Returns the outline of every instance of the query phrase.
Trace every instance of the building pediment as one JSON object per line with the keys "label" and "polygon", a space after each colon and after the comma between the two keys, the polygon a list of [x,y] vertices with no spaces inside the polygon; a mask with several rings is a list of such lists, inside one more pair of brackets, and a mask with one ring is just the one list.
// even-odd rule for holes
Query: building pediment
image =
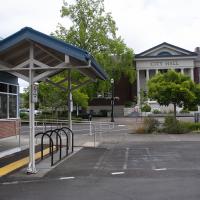
{"label": "building pediment", "polygon": [[138,55],[137,53],[135,57],[137,61],[137,59],[148,58],[162,58],[179,57],[191,57],[195,56],[196,58],[197,54],[195,52],[189,51],[185,49],[172,45],[168,43],[164,42],[164,43],[158,45],[143,52],[139,54]]}

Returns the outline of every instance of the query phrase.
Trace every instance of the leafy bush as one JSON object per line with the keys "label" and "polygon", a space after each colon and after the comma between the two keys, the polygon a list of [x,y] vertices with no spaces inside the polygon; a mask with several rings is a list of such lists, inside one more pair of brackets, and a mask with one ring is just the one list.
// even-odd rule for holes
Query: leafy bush
{"label": "leafy bush", "polygon": [[27,113],[21,112],[20,114],[20,118],[23,120],[25,120],[29,118],[29,114]]}
{"label": "leafy bush", "polygon": [[190,113],[188,109],[183,109],[178,113]]}
{"label": "leafy bush", "polygon": [[133,102],[129,101],[128,101],[126,102],[125,102],[124,106],[128,108],[133,106]]}
{"label": "leafy bush", "polygon": [[139,134],[144,134],[145,132],[145,131],[144,127],[141,127],[137,128],[135,132]]}
{"label": "leafy bush", "polygon": [[150,112],[151,111],[151,107],[147,104],[145,104],[141,109],[142,112]]}
{"label": "leafy bush", "polygon": [[180,122],[182,126],[183,126],[190,130],[191,131],[195,131],[200,130],[200,123],[188,122]]}
{"label": "leafy bush", "polygon": [[153,112],[153,114],[160,114],[162,112],[157,109],[154,109]]}
{"label": "leafy bush", "polygon": [[158,129],[159,124],[158,120],[157,120],[153,118],[145,118],[144,121],[143,126],[142,126],[137,129],[136,128],[136,133],[152,133],[157,131]]}
{"label": "leafy bush", "polygon": [[190,132],[189,128],[183,124],[184,123],[178,121],[178,120],[173,117],[175,116],[167,116],[165,119],[163,131],[170,134],[181,134]]}
{"label": "leafy bush", "polygon": [[144,124],[145,132],[147,133],[151,133],[157,131],[159,124],[158,120],[157,120],[154,118],[145,118],[144,120]]}
{"label": "leafy bush", "polygon": [[198,106],[196,105],[192,105],[194,106],[189,106],[188,110],[193,111],[198,111]]}

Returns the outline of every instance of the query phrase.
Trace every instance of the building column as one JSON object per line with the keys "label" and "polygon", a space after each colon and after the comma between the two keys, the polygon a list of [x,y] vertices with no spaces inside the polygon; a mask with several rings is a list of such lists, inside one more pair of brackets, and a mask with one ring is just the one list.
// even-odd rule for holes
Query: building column
{"label": "building column", "polygon": [[146,82],[148,82],[149,78],[149,69],[146,69]]}
{"label": "building column", "polygon": [[194,81],[194,68],[191,68],[190,70],[191,76],[191,80]]}
{"label": "building column", "polygon": [[148,88],[149,74],[149,69],[146,69],[146,92],[148,92]]}
{"label": "building column", "polygon": [[158,74],[158,69],[156,69],[156,74]]}
{"label": "building column", "polygon": [[184,74],[184,68],[181,68],[181,74]]}
{"label": "building column", "polygon": [[140,70],[137,70],[137,104],[140,105]]}

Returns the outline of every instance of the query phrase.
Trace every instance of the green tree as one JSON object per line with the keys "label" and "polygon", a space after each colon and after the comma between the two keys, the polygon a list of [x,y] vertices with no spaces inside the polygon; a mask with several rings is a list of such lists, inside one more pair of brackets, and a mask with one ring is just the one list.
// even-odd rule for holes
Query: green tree
{"label": "green tree", "polygon": [[[121,37],[117,36],[117,29],[116,24],[112,17],[110,13],[105,12],[104,5],[104,0],[75,0],[73,5],[65,2],[61,10],[61,16],[68,18],[72,22],[72,26],[68,29],[63,26],[59,23],[57,29],[53,35],[67,42],[76,46],[84,49],[91,53],[100,64],[107,72],[110,76],[115,78],[115,80],[119,80],[122,74],[124,74],[128,77],[130,82],[133,83],[135,79],[135,71],[133,65],[133,50],[127,47]],[[110,83],[108,79],[108,81],[99,81],[95,84],[89,86],[85,91],[90,96],[95,95],[92,93],[108,91],[110,87]]]}
{"label": "green tree", "polygon": [[[39,100],[40,106],[45,107],[50,107],[51,109],[56,111],[59,108],[66,108],[67,104],[68,97],[68,93],[57,87],[49,83],[40,83],[39,86]],[[82,92],[79,89],[76,90],[72,92],[73,99],[73,103],[76,104],[80,105],[83,108],[87,108],[88,104],[88,96]],[[58,81],[62,80],[62,76],[55,76],[57,77],[53,77],[52,80],[54,82],[60,82]],[[61,86],[66,89],[67,89],[67,82],[61,84]]]}
{"label": "green tree", "polygon": [[168,72],[164,73],[163,74],[159,73],[149,80],[148,85],[148,95],[150,99],[155,100],[161,105],[168,106],[169,104],[173,104],[174,106],[174,117],[176,117],[176,107],[179,106],[183,106],[187,108],[191,106],[192,105],[196,105],[200,103],[199,92],[200,94],[200,86],[195,84],[189,77],[184,75],[180,73],[178,73],[173,70],[168,70]]}

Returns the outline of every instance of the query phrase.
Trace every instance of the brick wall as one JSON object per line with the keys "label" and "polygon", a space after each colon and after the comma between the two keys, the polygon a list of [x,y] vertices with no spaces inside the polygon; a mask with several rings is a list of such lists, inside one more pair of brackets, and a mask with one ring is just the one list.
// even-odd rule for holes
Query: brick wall
{"label": "brick wall", "polygon": [[3,119],[4,120],[0,120],[0,138],[10,137],[11,136],[18,135],[20,130],[20,121],[19,119],[15,119],[11,120]]}

